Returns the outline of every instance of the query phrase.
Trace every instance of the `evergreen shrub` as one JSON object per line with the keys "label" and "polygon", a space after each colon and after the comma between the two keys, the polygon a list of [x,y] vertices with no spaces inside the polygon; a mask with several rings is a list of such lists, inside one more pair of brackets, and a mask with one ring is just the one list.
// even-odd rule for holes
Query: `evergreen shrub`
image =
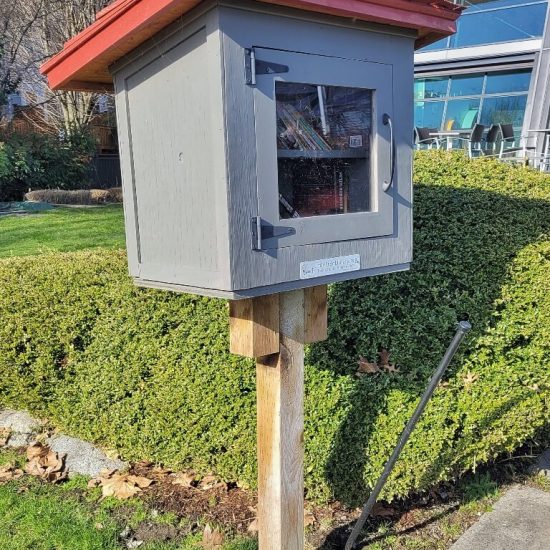
{"label": "evergreen shrub", "polygon": [[45,134],[27,134],[11,133],[2,137],[3,143],[0,153],[0,201],[22,200],[24,193],[31,189],[74,189],[86,187],[90,181],[90,163],[95,152],[96,144],[94,138],[84,131],[69,136],[61,137]]}
{"label": "evergreen shrub", "polygon": [[[541,432],[550,421],[550,178],[540,173],[487,160],[470,161],[458,153],[428,152],[417,154],[415,165],[415,257],[412,271],[334,285],[330,289],[329,340],[308,348],[306,371],[306,485],[308,497],[319,502],[334,498],[351,505],[359,504],[374,483],[453,334],[456,320],[468,318],[475,327],[454,361],[445,382],[437,390],[386,487],[384,498],[391,499],[426,489],[518,447]],[[148,459],[176,467],[193,467],[199,472],[215,471],[225,479],[255,485],[255,370],[251,361],[228,354],[228,310],[224,301],[135,288],[127,276],[124,252],[97,251],[0,260],[0,402],[6,406],[26,407],[70,433],[117,449],[125,459]],[[360,355],[374,361],[380,348],[387,348],[400,372],[355,376]]]}

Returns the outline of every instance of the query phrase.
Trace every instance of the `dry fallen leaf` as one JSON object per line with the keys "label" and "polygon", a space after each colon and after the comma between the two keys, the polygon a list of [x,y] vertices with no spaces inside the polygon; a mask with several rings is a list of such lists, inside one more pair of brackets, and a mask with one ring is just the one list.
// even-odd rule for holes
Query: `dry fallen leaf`
{"label": "dry fallen leaf", "polygon": [[111,496],[121,500],[125,500],[133,497],[152,484],[153,480],[144,477],[127,474],[122,474],[112,471],[103,471],[99,478],[92,480],[88,483],[88,487],[94,487],[101,486],[103,498]]}
{"label": "dry fallen leaf", "polygon": [[379,353],[379,363],[380,368],[384,369],[389,372],[397,373],[400,372],[400,369],[396,368],[394,364],[389,361],[390,356],[390,352],[386,349],[382,349]]}
{"label": "dry fallen leaf", "polygon": [[360,357],[358,364],[359,366],[356,372],[356,376],[361,376],[365,374],[373,374],[379,372],[380,369],[376,363],[372,363],[363,357]]}
{"label": "dry fallen leaf", "polygon": [[172,474],[173,470],[169,469],[158,466],[152,469],[148,474],[156,481],[161,481],[171,474]]}
{"label": "dry fallen leaf", "polygon": [[121,500],[125,500],[134,497],[143,490],[141,488],[127,479],[127,475],[116,474],[110,478],[102,480],[101,484],[103,497],[107,497],[112,496]]}
{"label": "dry fallen leaf", "polygon": [[390,364],[382,366],[381,368],[385,369],[387,372],[398,373],[400,372],[400,369],[395,367],[395,365],[394,365],[390,363]]}
{"label": "dry fallen leaf", "polygon": [[15,467],[14,463],[9,463],[0,467],[0,484],[5,483],[12,480],[20,478],[23,474],[23,471]]}
{"label": "dry fallen leaf", "polygon": [[223,544],[224,540],[224,534],[217,530],[212,528],[208,523],[204,530],[203,534],[202,547],[206,550],[216,550],[221,548]]}
{"label": "dry fallen leaf", "polygon": [[180,486],[186,488],[192,487],[195,480],[196,475],[194,471],[188,469],[188,471],[175,474],[172,478],[172,484]]}
{"label": "dry fallen leaf", "polygon": [[227,488],[227,484],[218,480],[214,475],[211,474],[206,476],[200,481],[199,486],[201,490],[205,491],[221,487]]}
{"label": "dry fallen leaf", "polygon": [[379,360],[378,364],[382,367],[389,365],[390,363],[389,359],[391,354],[390,353],[387,349],[383,348],[379,351]]}
{"label": "dry fallen leaf", "polygon": [[247,529],[248,532],[250,533],[254,533],[258,532],[259,528],[258,523],[258,521],[256,517],[250,524]]}
{"label": "dry fallen leaf", "polygon": [[13,431],[9,428],[0,428],[0,447],[2,447],[6,445]]}
{"label": "dry fallen leaf", "polygon": [[25,472],[32,476],[39,477],[47,481],[55,483],[63,480],[67,478],[67,474],[64,462],[64,456],[51,450],[48,446],[37,442],[27,447],[27,457],[28,461],[25,467]]}
{"label": "dry fallen leaf", "polygon": [[464,378],[463,380],[466,387],[470,387],[472,385],[479,379],[479,375],[471,372],[468,372]]}
{"label": "dry fallen leaf", "polygon": [[315,516],[310,512],[306,510],[304,510],[304,526],[307,527],[312,525],[315,524],[316,520]]}

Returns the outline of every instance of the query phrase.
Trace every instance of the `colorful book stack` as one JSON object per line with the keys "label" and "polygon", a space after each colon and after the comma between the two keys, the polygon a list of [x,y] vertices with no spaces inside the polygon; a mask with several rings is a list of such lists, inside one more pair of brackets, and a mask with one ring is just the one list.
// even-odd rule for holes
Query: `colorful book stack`
{"label": "colorful book stack", "polygon": [[278,102],[277,107],[277,113],[280,124],[284,127],[283,132],[279,132],[285,141],[295,144],[299,150],[315,150],[328,151],[332,149],[330,145],[294,106],[288,103]]}

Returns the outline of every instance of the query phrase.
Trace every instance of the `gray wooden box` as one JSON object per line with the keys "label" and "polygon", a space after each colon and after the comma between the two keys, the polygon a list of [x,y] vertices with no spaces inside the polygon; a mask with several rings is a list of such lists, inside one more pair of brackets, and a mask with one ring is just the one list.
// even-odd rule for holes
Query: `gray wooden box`
{"label": "gray wooden box", "polygon": [[114,77],[121,152],[130,274],[143,286],[237,299],[408,269],[412,256],[412,205],[413,57],[415,32],[249,2],[206,2],[116,63],[111,69]]}

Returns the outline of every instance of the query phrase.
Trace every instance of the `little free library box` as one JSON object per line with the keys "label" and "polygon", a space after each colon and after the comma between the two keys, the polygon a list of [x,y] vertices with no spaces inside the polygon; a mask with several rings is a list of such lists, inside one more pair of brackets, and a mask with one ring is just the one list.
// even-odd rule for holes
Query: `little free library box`
{"label": "little free library box", "polygon": [[245,298],[407,269],[412,259],[412,197],[411,168],[413,125],[413,49],[454,32],[457,6],[441,0],[313,0],[249,1],[118,0],[98,14],[97,22],[72,40],[42,68],[54,89],[115,90],[123,179],[129,270],[139,285],[234,299]]}
{"label": "little free library box", "polygon": [[444,0],[220,0],[117,0],[99,14],[96,22],[66,44],[65,48],[42,67],[53,89],[115,92],[122,166],[126,233],[130,273],[141,286],[230,298],[231,352],[257,359],[258,520],[260,550],[303,550],[303,447],[304,345],[327,338],[327,283],[408,269],[412,256],[413,49],[453,33],[461,8]]}

